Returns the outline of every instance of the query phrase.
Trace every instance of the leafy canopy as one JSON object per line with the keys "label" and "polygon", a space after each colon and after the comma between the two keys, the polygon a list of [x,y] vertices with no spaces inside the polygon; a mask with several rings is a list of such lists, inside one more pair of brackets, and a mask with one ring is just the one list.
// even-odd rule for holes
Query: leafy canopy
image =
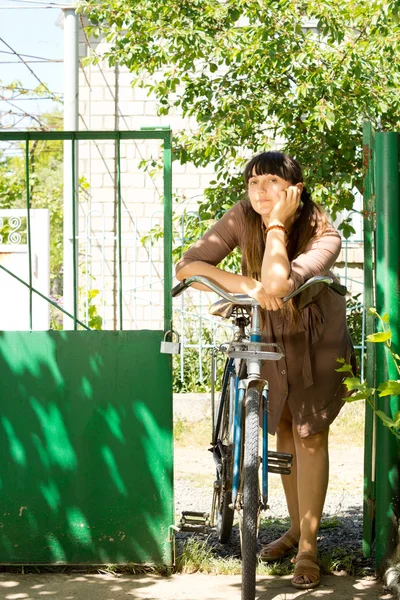
{"label": "leafy canopy", "polygon": [[[284,150],[297,158],[303,165],[307,181],[315,200],[321,203],[334,215],[339,210],[352,208],[354,187],[362,191],[362,160],[361,137],[363,121],[368,120],[378,129],[394,129],[400,125],[400,70],[399,65],[400,33],[398,0],[153,0],[82,0],[78,8],[89,20],[88,34],[95,36],[103,35],[109,44],[104,55],[111,65],[118,63],[133,73],[133,85],[140,85],[155,93],[159,103],[159,115],[166,115],[177,108],[185,115],[193,117],[195,124],[192,132],[178,132],[175,138],[175,158],[199,166],[215,163],[216,180],[209,188],[201,212],[203,218],[217,216],[240,197],[243,191],[241,172],[244,163],[253,153],[267,149],[280,140]],[[94,55],[88,60],[95,62],[100,58]]]}

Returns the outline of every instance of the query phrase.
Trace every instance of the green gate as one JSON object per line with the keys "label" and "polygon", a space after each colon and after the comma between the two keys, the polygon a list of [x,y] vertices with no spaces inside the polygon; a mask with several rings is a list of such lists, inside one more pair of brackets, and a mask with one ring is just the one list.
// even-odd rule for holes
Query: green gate
{"label": "green gate", "polygon": [[[169,528],[173,521],[172,383],[171,356],[160,354],[160,343],[171,322],[172,249],[171,130],[161,129],[126,132],[0,132],[0,141],[22,141],[26,148],[26,179],[27,238],[29,261],[29,281],[18,279],[20,286],[29,288],[32,329],[32,298],[39,293],[32,286],[31,232],[30,227],[29,144],[37,140],[68,140],[72,145],[73,166],[75,145],[80,140],[115,140],[117,161],[116,209],[118,221],[119,282],[123,280],[121,231],[120,140],[156,139],[163,143],[164,161],[164,329],[122,331],[122,290],[119,297],[120,331],[91,331],[78,319],[75,288],[73,314],[58,307],[73,319],[74,331],[0,331],[0,564],[59,563],[63,564],[146,563],[171,564],[171,545],[169,541]],[[76,287],[77,258],[76,239],[73,235],[74,283]],[[75,206],[76,187],[73,183],[71,202]],[[73,207],[73,227],[75,232],[77,216]],[[2,271],[13,277],[13,273],[0,265]]]}
{"label": "green gate", "polygon": [[[400,319],[400,274],[399,270],[400,252],[400,174],[399,169],[400,147],[400,134],[393,132],[375,132],[368,122],[364,128],[363,150],[365,175],[364,184],[365,307],[375,307],[380,315],[386,313],[390,316],[393,350],[399,353]],[[397,543],[400,514],[400,485],[399,478],[400,456],[400,441],[377,419],[367,403],[366,407],[364,493],[364,532],[363,549],[365,555],[370,556],[375,542],[377,568],[380,573],[384,567],[386,558],[391,555]],[[387,379],[397,380],[399,375],[390,357],[381,344],[369,344],[367,350],[366,378],[369,387],[376,387]],[[399,396],[375,397],[375,406],[392,418],[400,408]],[[367,334],[374,333],[376,325],[373,315],[368,314],[366,321]]]}

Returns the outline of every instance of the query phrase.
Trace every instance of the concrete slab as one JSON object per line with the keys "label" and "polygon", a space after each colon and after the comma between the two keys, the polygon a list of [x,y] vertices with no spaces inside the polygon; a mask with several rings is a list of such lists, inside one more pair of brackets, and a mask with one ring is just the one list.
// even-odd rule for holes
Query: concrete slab
{"label": "concrete slab", "polygon": [[[174,575],[168,578],[150,575],[138,576],[103,574],[29,574],[25,575],[0,573],[0,600],[42,600],[46,598],[58,600],[187,600],[240,600],[241,576],[233,576],[194,574]],[[256,600],[293,600],[297,598],[320,598],[332,596],[341,600],[388,600],[394,597],[389,594],[385,594],[383,586],[373,578],[365,578],[329,575],[323,577],[321,585],[314,590],[307,591],[295,590],[290,584],[290,577],[258,577]]]}

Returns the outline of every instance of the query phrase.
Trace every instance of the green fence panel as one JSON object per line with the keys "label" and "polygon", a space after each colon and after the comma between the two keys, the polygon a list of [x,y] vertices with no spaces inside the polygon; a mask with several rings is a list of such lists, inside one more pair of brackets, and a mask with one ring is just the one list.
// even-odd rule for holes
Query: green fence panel
{"label": "green fence panel", "polygon": [[[399,293],[400,289],[399,270],[400,238],[400,173],[399,169],[400,147],[400,134],[393,132],[378,132],[376,136],[376,209],[377,215],[376,234],[376,308],[381,315],[389,313],[392,333],[392,352],[400,352],[400,312]],[[379,574],[385,567],[386,560],[395,550],[398,538],[398,526],[400,515],[400,475],[399,471],[400,459],[400,442],[378,419],[376,430],[377,463],[376,468],[376,563]],[[389,353],[382,344],[378,344],[376,359],[377,380],[378,384],[388,379],[397,380],[399,375]],[[377,408],[393,419],[400,409],[400,396],[378,396],[376,400]]]}
{"label": "green fence panel", "polygon": [[171,551],[167,532],[173,521],[173,481],[171,357],[159,353],[163,331],[106,331],[0,332],[0,378],[1,382],[0,449],[0,563],[12,564],[47,563],[86,564],[144,562],[171,564]]}
{"label": "green fence panel", "polygon": [[[374,285],[376,211],[375,202],[376,198],[375,187],[375,132],[372,127],[371,123],[365,123],[363,133],[364,192],[363,196],[364,236],[364,305],[366,325],[366,336],[375,332],[375,318],[367,309],[376,305]],[[364,457],[363,528],[363,554],[367,557],[371,556],[373,544],[375,537],[375,475],[376,453],[376,420],[372,409],[367,402],[365,408]],[[369,344],[367,353],[365,373],[368,386],[372,388],[376,388],[376,369],[375,344]]]}

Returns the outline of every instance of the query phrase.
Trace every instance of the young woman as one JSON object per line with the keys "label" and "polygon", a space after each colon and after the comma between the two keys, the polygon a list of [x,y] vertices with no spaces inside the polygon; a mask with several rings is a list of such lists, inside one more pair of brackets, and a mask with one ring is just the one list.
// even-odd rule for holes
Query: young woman
{"label": "young woman", "polygon": [[[353,346],[346,325],[345,299],[324,285],[312,286],[287,304],[283,305],[282,298],[314,276],[327,274],[339,255],[342,240],[321,209],[313,202],[304,185],[301,167],[295,159],[278,152],[265,152],[254,157],[246,166],[244,176],[248,195],[227,212],[178,262],[176,272],[179,280],[195,275],[204,275],[229,292],[247,294],[258,301],[263,309],[263,341],[275,342],[283,348],[285,357],[278,361],[266,361],[262,368],[262,376],[269,381],[269,432],[277,435],[277,451],[293,454],[294,462],[291,475],[282,477],[291,523],[289,530],[280,538],[262,549],[261,559],[267,561],[278,560],[298,547],[293,582],[294,587],[309,588],[319,585],[320,573],[317,558],[317,535],[327,490],[329,466],[328,449],[329,426],[339,413],[346,393],[341,374],[336,372],[338,357],[345,357],[348,363],[354,360]],[[242,251],[242,274],[231,274],[220,269],[216,266],[238,245]]]}

